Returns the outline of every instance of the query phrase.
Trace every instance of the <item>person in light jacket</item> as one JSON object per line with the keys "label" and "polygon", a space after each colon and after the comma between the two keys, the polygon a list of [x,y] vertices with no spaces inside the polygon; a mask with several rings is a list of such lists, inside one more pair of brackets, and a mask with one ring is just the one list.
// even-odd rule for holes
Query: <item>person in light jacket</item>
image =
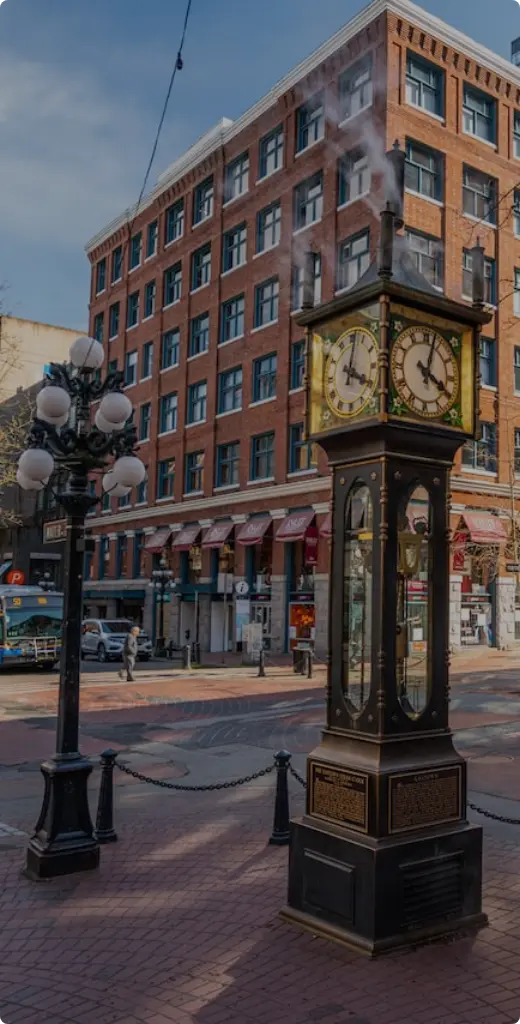
{"label": "person in light jacket", "polygon": [[140,631],[138,626],[133,626],[128,633],[125,639],[123,651],[123,668],[119,671],[119,675],[123,680],[125,669],[127,681],[134,681],[133,671],[134,671],[138,648],[137,641],[137,637]]}

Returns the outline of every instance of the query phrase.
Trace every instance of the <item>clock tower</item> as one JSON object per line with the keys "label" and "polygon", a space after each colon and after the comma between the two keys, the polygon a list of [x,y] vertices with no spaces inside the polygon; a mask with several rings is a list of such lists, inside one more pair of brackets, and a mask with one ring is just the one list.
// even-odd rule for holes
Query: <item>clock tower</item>
{"label": "clock tower", "polygon": [[387,155],[399,184],[397,198],[382,211],[379,256],[348,294],[313,309],[308,302],[299,318],[307,333],[307,435],[326,450],[332,472],[332,534],[326,723],[319,746],[308,756],[306,814],[292,822],[288,896],[283,918],[373,956],[460,930],[475,929],[487,923],[481,907],[482,830],[466,819],[466,763],[455,748],[449,725],[449,478],[456,450],[478,432],[479,348],[481,327],[491,319],[484,309],[484,254],[478,243],[473,249],[473,306],[448,300],[417,271],[401,234],[405,154],[397,146]]}

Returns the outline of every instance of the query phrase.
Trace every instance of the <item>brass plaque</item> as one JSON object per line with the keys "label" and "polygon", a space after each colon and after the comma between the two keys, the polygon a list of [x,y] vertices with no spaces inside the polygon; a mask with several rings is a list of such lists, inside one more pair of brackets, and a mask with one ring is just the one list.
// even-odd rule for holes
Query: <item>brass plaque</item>
{"label": "brass plaque", "polygon": [[411,772],[393,776],[389,778],[389,833],[394,833],[408,831],[423,827],[460,820],[462,813],[462,767],[458,765],[444,768],[432,769],[417,773]]}
{"label": "brass plaque", "polygon": [[340,768],[335,768],[311,762],[310,767],[310,793],[309,814],[331,822],[341,824],[366,833],[368,829],[368,776]]}

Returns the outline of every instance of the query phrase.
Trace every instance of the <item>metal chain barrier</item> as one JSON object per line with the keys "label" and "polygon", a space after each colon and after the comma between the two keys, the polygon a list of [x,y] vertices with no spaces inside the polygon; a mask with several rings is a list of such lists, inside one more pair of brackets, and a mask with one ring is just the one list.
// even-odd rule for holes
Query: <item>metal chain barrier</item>
{"label": "metal chain barrier", "polygon": [[489,819],[512,825],[520,825],[520,819],[505,816],[488,811],[468,801],[467,806],[472,810]]}
{"label": "metal chain barrier", "polygon": [[164,780],[157,780],[130,769],[115,761],[116,767],[122,772],[142,782],[153,784],[161,788],[182,791],[192,791],[197,792],[223,790],[233,788],[250,782],[262,777],[266,776],[272,772],[276,766],[274,764],[248,776],[220,783],[193,786],[170,783]]}
{"label": "metal chain barrier", "polygon": [[307,789],[307,782],[295,768],[289,763],[288,767],[291,774],[299,783],[303,788]]}

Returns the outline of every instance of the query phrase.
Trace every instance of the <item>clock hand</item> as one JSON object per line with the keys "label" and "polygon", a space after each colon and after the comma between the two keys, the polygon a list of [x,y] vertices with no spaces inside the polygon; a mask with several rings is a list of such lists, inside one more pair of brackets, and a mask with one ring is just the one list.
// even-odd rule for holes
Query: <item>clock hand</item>
{"label": "clock hand", "polygon": [[445,387],[444,383],[437,378],[428,368],[423,365],[420,360],[417,365],[421,372],[423,376],[425,383],[429,385],[429,381],[431,381],[437,386],[440,391],[445,391]]}
{"label": "clock hand", "polygon": [[436,344],[436,335],[434,334],[428,357],[427,366],[428,372],[430,371],[432,364],[434,352]]}
{"label": "clock hand", "polygon": [[350,358],[348,366],[345,370],[347,376],[345,381],[346,385],[350,384],[351,377],[353,376],[353,364],[354,358],[357,342],[357,334],[355,334],[353,340]]}
{"label": "clock hand", "polygon": [[438,379],[430,372],[429,377],[429,378],[437,387],[441,392],[446,390],[445,387],[444,383]]}
{"label": "clock hand", "polygon": [[366,374],[360,373],[355,369],[353,367],[350,372],[350,376],[359,381],[363,386],[367,381]]}

